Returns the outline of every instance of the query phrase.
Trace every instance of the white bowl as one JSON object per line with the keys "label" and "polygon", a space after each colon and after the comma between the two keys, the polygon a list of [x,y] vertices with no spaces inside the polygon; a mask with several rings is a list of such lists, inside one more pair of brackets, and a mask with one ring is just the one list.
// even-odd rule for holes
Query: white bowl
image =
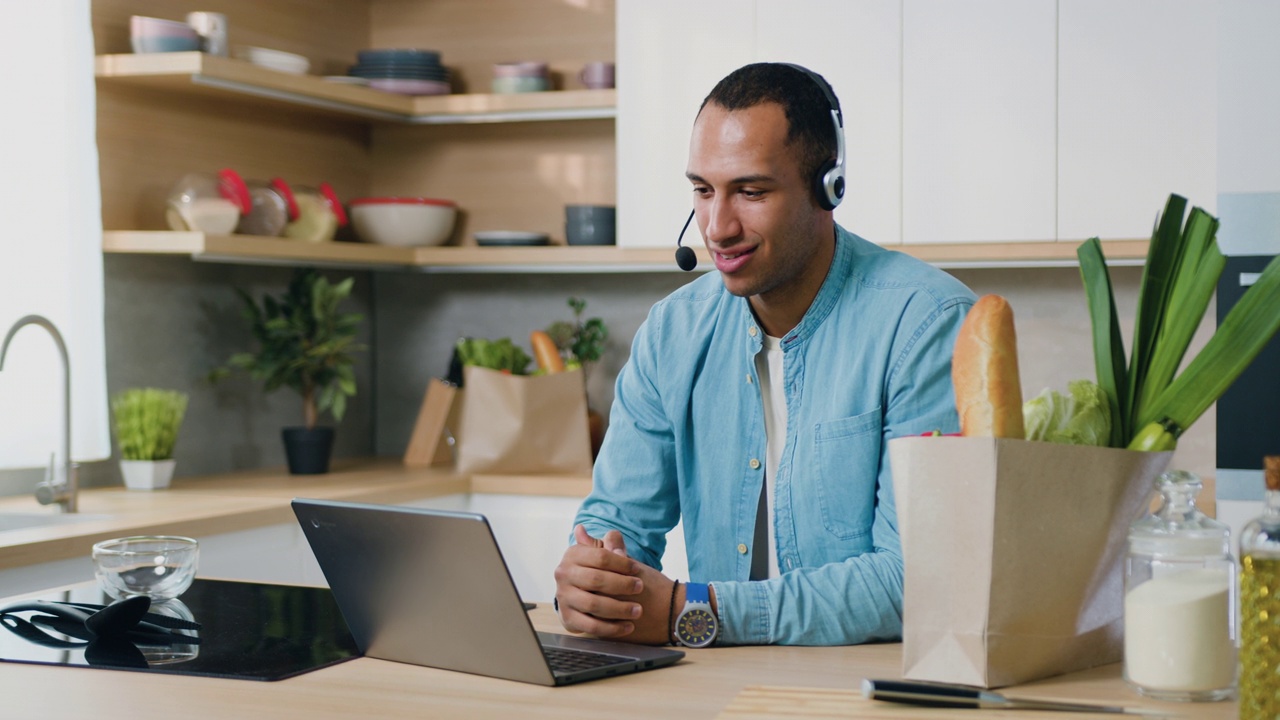
{"label": "white bowl", "polygon": [[351,220],[359,237],[367,242],[397,246],[431,246],[443,244],[451,235],[456,218],[457,208],[452,201],[427,198],[395,197],[354,199],[350,204]]}
{"label": "white bowl", "polygon": [[245,46],[236,49],[236,57],[250,62],[256,65],[282,72],[293,74],[306,74],[310,67],[310,61],[304,56],[272,49],[250,46]]}

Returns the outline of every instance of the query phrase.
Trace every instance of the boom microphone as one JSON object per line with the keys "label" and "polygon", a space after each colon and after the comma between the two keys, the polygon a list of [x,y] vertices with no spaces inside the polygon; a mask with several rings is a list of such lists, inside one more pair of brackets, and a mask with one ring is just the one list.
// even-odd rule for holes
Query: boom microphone
{"label": "boom microphone", "polygon": [[681,270],[686,271],[690,271],[694,270],[697,264],[697,258],[692,248],[688,247],[682,246],[682,242],[683,236],[692,220],[694,216],[694,212],[692,210],[681,231],[677,241],[678,248],[675,254],[676,263]]}

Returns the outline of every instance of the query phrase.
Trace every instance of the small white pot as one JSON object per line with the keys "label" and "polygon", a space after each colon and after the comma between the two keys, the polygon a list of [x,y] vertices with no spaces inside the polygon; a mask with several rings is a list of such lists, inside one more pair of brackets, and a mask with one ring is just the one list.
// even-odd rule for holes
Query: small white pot
{"label": "small white pot", "polygon": [[126,488],[132,490],[152,490],[168,488],[176,466],[176,459],[150,461],[146,460],[121,460],[120,465]]}

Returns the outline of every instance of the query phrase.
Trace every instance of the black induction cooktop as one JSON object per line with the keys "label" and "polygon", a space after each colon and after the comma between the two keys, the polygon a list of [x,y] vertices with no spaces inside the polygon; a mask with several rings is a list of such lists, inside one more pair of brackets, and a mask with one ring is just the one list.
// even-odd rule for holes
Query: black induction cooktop
{"label": "black induction cooktop", "polygon": [[[14,631],[9,625],[0,626],[0,661],[269,681],[290,677],[353,658],[360,655],[329,589],[198,579],[178,599],[153,605],[150,611],[199,622],[200,630],[182,632],[199,637],[189,644],[180,640],[161,645],[106,643],[85,643],[45,628],[48,639]],[[108,604],[112,601],[97,587],[88,585],[38,597],[43,601]]]}

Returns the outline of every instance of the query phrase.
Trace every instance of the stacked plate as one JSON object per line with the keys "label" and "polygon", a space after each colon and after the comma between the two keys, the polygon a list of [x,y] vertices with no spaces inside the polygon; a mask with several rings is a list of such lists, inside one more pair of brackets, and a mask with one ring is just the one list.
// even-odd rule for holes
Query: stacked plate
{"label": "stacked plate", "polygon": [[235,56],[259,66],[286,73],[295,74],[306,74],[310,67],[310,61],[305,56],[267,48],[248,46],[236,48]]}
{"label": "stacked plate", "polygon": [[412,49],[372,49],[358,52],[358,63],[349,68],[348,75],[369,80],[369,87],[389,92],[412,95],[433,95],[450,94],[451,88],[448,79],[448,70],[440,64],[440,53],[432,50]]}

